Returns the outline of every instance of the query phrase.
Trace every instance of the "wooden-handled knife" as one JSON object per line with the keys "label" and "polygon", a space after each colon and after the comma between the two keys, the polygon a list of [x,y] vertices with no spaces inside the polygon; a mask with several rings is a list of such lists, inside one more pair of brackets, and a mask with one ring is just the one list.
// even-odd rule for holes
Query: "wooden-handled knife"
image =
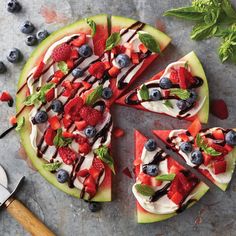
{"label": "wooden-handled knife", "polygon": [[2,166],[0,164],[0,207],[4,206],[12,217],[16,219],[25,229],[26,230],[34,236],[55,236],[55,234],[44,225],[37,217],[18,200],[14,198],[14,194],[22,183],[24,178],[24,177],[21,178],[18,183],[14,190],[11,193],[8,189],[8,181],[6,173]]}

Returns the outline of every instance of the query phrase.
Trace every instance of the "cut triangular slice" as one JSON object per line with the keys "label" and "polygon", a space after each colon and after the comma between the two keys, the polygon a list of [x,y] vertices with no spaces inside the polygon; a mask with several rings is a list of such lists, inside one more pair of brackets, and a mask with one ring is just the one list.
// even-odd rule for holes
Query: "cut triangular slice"
{"label": "cut triangular slice", "polygon": [[209,111],[209,96],[207,80],[202,66],[198,58],[194,52],[191,52],[176,62],[172,63],[163,71],[153,76],[150,80],[122,97],[116,101],[119,104],[151,112],[164,114],[181,119],[194,120],[197,116],[202,123],[207,123]]}
{"label": "cut triangular slice", "polygon": [[159,138],[168,146],[174,151],[178,153],[185,161],[188,165],[196,169],[224,191],[226,190],[229,183],[230,183],[235,166],[236,154],[236,132],[231,129],[226,129],[218,127],[206,129],[201,129],[201,125],[198,121],[194,121],[190,127],[186,131],[185,129],[173,130],[154,130],[153,133]]}
{"label": "cut triangular slice", "polygon": [[[157,147],[153,139],[154,144],[138,131],[135,131],[135,159],[134,163],[136,179],[136,182],[133,186],[132,190],[137,200],[137,218],[138,223],[150,223],[165,220],[181,212],[191,206],[201,198],[207,191],[209,189],[207,185],[200,181],[197,177],[187,170],[164,152],[163,150]],[[147,145],[148,141],[150,145]]]}

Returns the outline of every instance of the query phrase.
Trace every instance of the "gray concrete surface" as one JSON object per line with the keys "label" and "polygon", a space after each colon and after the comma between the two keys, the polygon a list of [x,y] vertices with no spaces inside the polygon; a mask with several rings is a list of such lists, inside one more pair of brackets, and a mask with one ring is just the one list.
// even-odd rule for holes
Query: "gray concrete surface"
{"label": "gray concrete surface", "polygon": [[[151,136],[151,129],[158,128],[172,128],[187,127],[187,123],[183,121],[177,121],[171,118],[122,107],[113,106],[114,124],[125,129],[126,136],[113,142],[114,154],[119,170],[117,175],[113,179],[114,183],[113,192],[113,202],[105,204],[99,213],[90,213],[85,202],[66,195],[52,186],[35,171],[29,168],[26,162],[19,157],[18,150],[20,145],[18,136],[13,132],[0,142],[0,162],[8,172],[11,188],[20,175],[26,175],[26,182],[17,196],[59,236],[90,235],[112,235],[116,236],[131,235],[215,235],[236,235],[236,178],[234,177],[230,187],[226,193],[214,188],[193,207],[180,215],[164,222],[147,225],[137,225],[135,216],[135,200],[131,192],[133,181],[120,172],[126,167],[132,168],[133,150],[133,131],[136,127],[146,134]],[[142,77],[140,81],[149,77],[161,69],[170,62],[175,60],[193,50],[198,54],[204,66],[208,78],[211,98],[222,98],[227,102],[229,110],[229,118],[222,121],[210,115],[209,126],[216,126],[236,127],[236,117],[236,95],[235,91],[236,85],[236,65],[228,64],[222,65],[219,61],[216,51],[218,40],[209,40],[201,42],[194,42],[188,37],[193,24],[162,17],[162,13],[169,8],[185,5],[191,1],[184,0],[164,0],[130,0],[122,1],[102,0],[98,1],[86,0],[82,1],[72,0],[49,0],[20,0],[23,6],[23,11],[16,15],[9,14],[5,8],[5,1],[1,0],[0,5],[0,60],[4,60],[8,67],[8,73],[0,76],[0,90],[7,90],[14,94],[16,90],[16,83],[23,64],[15,66],[6,62],[7,50],[13,46],[21,48],[25,61],[33,49],[24,45],[24,36],[19,30],[20,23],[27,19],[31,20],[37,28],[46,28],[51,31],[59,28],[66,23],[46,24],[43,17],[39,13],[42,5],[52,3],[59,12],[67,17],[67,22],[72,22],[80,18],[100,13],[105,13],[128,16],[155,25],[156,20],[164,21],[166,31],[174,40],[165,52],[163,57],[158,60]],[[29,235],[2,209],[0,215],[0,236]],[[0,104],[0,131],[7,129],[9,116],[14,114],[14,108],[8,108],[6,104]]]}

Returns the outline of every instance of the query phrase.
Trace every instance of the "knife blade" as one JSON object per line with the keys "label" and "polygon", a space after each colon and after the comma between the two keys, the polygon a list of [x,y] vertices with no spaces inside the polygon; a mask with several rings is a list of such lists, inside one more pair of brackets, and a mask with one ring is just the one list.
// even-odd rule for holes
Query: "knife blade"
{"label": "knife blade", "polygon": [[5,171],[1,165],[0,166],[0,184],[6,188],[7,188],[8,184],[8,179]]}
{"label": "knife blade", "polygon": [[7,200],[11,195],[11,193],[5,188],[6,187],[1,184],[0,185],[0,206],[6,202]]}

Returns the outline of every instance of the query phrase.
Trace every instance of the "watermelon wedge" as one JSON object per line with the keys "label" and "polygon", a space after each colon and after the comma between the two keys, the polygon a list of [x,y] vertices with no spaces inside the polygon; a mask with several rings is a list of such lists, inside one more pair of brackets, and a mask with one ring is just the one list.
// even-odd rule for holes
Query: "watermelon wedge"
{"label": "watermelon wedge", "polygon": [[[198,58],[194,52],[191,52],[178,61],[169,65],[165,70],[155,75],[148,81],[117,100],[116,103],[127,106],[146,111],[168,115],[179,119],[194,120],[197,116],[201,123],[207,123],[209,112],[209,96],[207,79],[201,64]],[[167,84],[161,85],[162,81],[166,79],[167,77]]]}
{"label": "watermelon wedge", "polygon": [[[178,153],[180,157],[184,159],[188,165],[196,169],[221,189],[225,191],[231,180],[233,172],[234,172],[236,156],[236,147],[227,143],[226,135],[231,131],[235,132],[229,129],[225,129],[218,127],[200,130],[192,125],[188,130],[181,129],[179,130],[154,130],[153,133],[174,151]],[[191,148],[184,149],[183,143],[190,143]],[[196,158],[193,154],[195,151],[200,152],[200,157]],[[198,132],[196,133],[196,129]]]}
{"label": "watermelon wedge", "polygon": [[[150,223],[164,220],[172,217],[191,206],[196,202],[207,192],[209,188],[195,176],[178,163],[159,148],[151,152],[146,150],[145,146],[144,146],[148,139],[138,131],[136,130],[134,135],[135,137],[135,157],[134,164],[135,168],[136,182],[133,187],[133,192],[137,200],[137,219],[138,223]],[[158,172],[157,177],[150,176],[148,170],[147,172],[148,165],[157,165]],[[151,191],[151,196],[146,192],[145,196],[143,196],[146,188]],[[159,177],[159,180],[155,179]]]}

